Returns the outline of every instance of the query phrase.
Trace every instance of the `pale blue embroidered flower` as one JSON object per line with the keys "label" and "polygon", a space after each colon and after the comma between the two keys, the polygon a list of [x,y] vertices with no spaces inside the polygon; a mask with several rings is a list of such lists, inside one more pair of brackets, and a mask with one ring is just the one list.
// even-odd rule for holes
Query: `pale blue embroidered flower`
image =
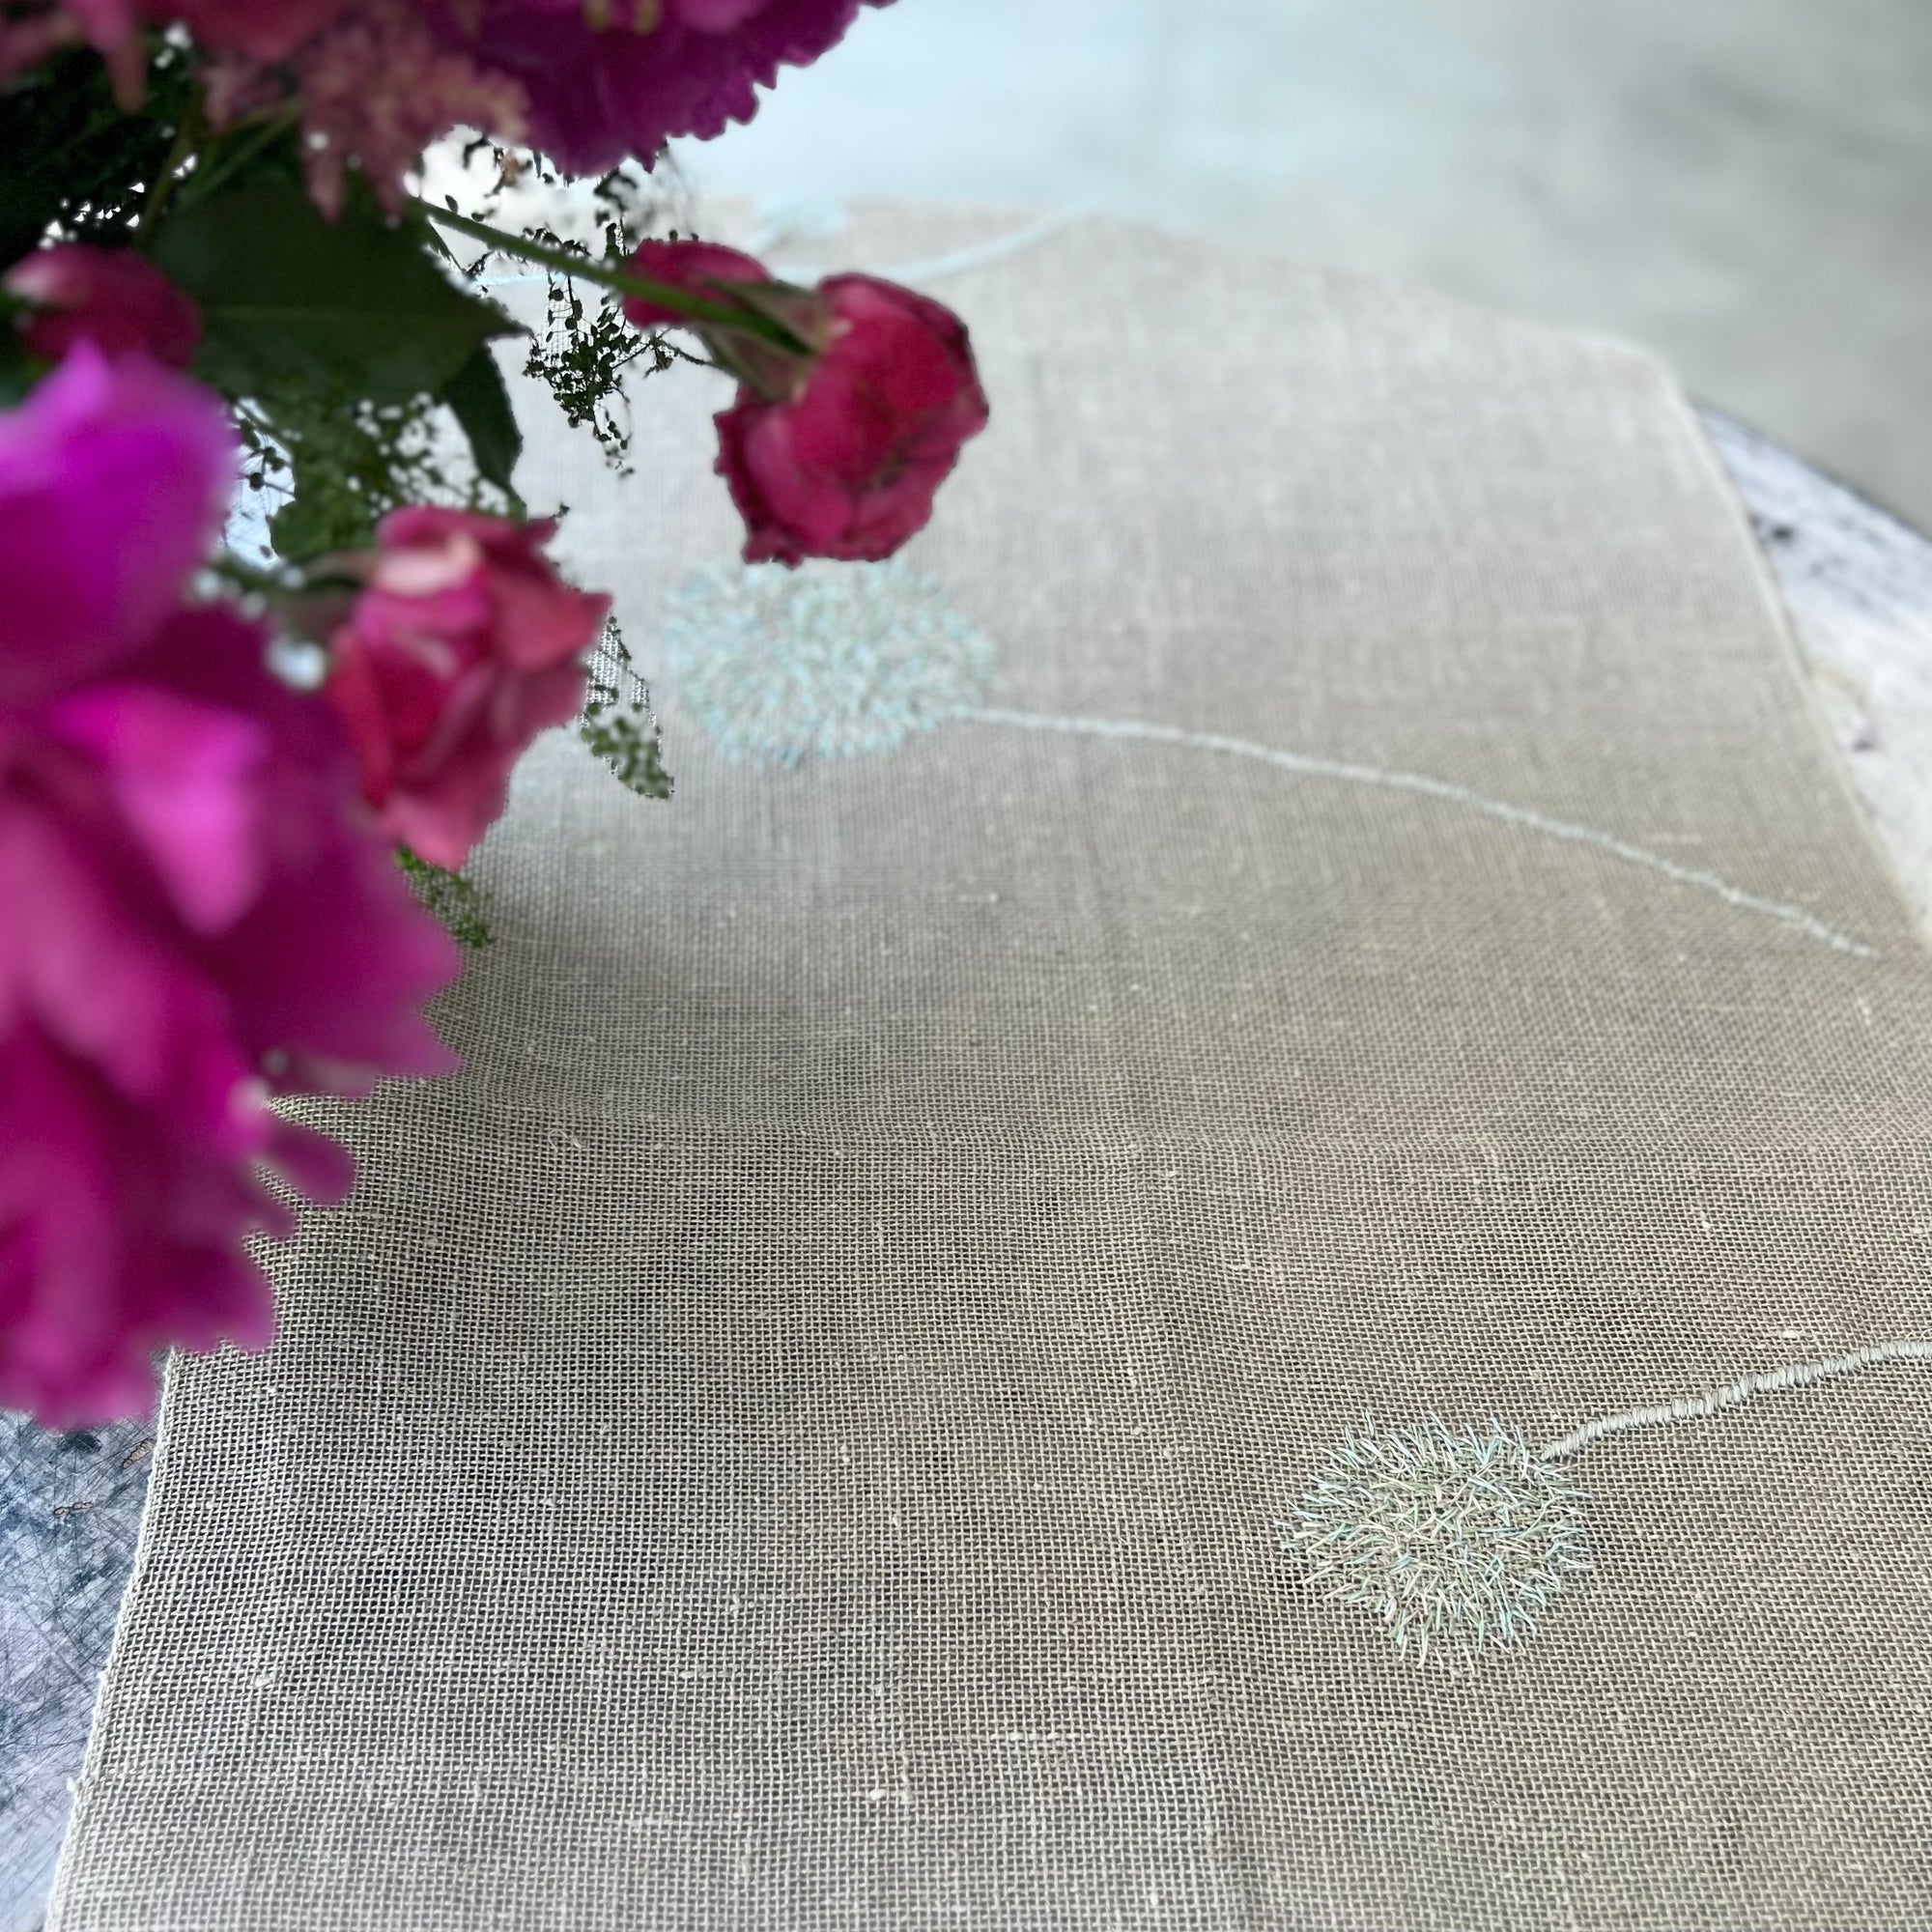
{"label": "pale blue embroidered flower", "polygon": [[1562,1470],[1531,1450],[1521,1435],[1497,1424],[1457,1432],[1439,1420],[1409,1431],[1348,1433],[1290,1520],[1275,1525],[1289,1534],[1280,1547],[1301,1558],[1309,1589],[1371,1611],[1403,1651],[1451,1643],[1469,1649],[1513,1646],[1537,1631],[1539,1614],[1590,1565],[1579,1510],[1587,1495],[1572,1486]]}
{"label": "pale blue embroidered flower", "polygon": [[978,706],[992,672],[992,643],[952,608],[939,586],[895,559],[882,564],[808,564],[802,567],[718,565],[696,572],[671,593],[664,643],[680,700],[710,731],[724,756],[791,766],[808,754],[831,757],[882,752]]}

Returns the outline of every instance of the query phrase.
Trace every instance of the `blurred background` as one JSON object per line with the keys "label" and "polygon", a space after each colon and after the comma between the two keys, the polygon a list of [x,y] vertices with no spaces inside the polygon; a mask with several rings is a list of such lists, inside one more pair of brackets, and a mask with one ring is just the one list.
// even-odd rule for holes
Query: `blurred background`
{"label": "blurred background", "polygon": [[1929,529],[1932,510],[1932,0],[903,0],[864,14],[844,45],[814,69],[787,73],[753,124],[678,155],[696,188],[751,195],[772,211],[888,195],[1109,212],[1350,270],[1429,285],[1492,307],[1648,343],[1672,361],[1692,393],[1763,430]]}

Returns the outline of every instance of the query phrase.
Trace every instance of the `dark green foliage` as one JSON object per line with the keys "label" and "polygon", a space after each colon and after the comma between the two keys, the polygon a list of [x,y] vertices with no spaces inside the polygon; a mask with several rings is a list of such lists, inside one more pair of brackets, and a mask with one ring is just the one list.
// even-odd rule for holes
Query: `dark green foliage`
{"label": "dark green foliage", "polygon": [[[575,282],[549,270],[545,321],[529,351],[523,373],[546,384],[572,427],[589,427],[612,469],[627,476],[632,428],[625,381],[634,368],[645,376],[661,373],[677,361],[699,361],[659,330],[643,331],[624,317],[619,295],[601,289],[588,301]],[[541,227],[530,234],[533,241],[589,258],[588,250]],[[606,261],[622,260],[622,231],[614,225],[607,230]]]}
{"label": "dark green foliage", "polygon": [[28,355],[14,325],[14,317],[23,305],[0,291],[0,409],[11,408],[23,401],[33,385],[39,367]]}
{"label": "dark green foliage", "polygon": [[[545,384],[572,427],[590,429],[612,469],[625,475],[632,432],[625,385],[634,371],[643,376],[661,373],[679,361],[700,361],[662,331],[642,331],[624,318],[619,295],[598,288],[586,294],[570,278],[546,268],[547,297],[544,320],[528,351],[523,373]],[[668,190],[624,167],[601,178],[590,190],[602,222],[602,247],[597,251],[541,226],[526,231],[526,239],[609,268],[622,264],[643,234],[674,209],[680,197],[673,169],[666,163],[662,174],[673,184]],[[548,185],[560,179],[540,156],[516,156],[489,142],[478,142],[469,153],[488,152],[501,170],[505,185],[528,173]],[[473,279],[499,258],[488,253],[470,264],[467,273]]]}
{"label": "dark green foliage", "polygon": [[401,844],[395,850],[396,863],[412,883],[423,905],[434,914],[460,944],[475,950],[493,943],[485,916],[489,895],[486,891],[460,873],[453,873],[429,864]]}
{"label": "dark green foliage", "polygon": [[[530,347],[524,373],[546,384],[572,427],[589,427],[613,469],[628,475],[627,458],[632,431],[623,383],[629,368],[647,361],[649,374],[668,368],[677,355],[660,334],[644,334],[623,318],[618,298],[605,291],[594,304],[587,303],[575,283],[552,273],[544,326]],[[567,245],[541,229],[534,238],[553,245]]]}
{"label": "dark green foliage", "polygon": [[456,288],[426,254],[420,220],[390,225],[365,192],[352,192],[340,219],[330,223],[316,210],[298,183],[270,178],[182,200],[159,223],[150,248],[156,265],[198,303],[206,330],[197,373],[233,399],[297,384],[391,405],[441,390],[491,338],[515,331],[502,310]]}
{"label": "dark green foliage", "polygon": [[589,673],[580,735],[588,749],[608,765],[622,783],[640,796],[667,801],[672,794],[674,781],[662,764],[662,743],[647,686],[638,674],[614,620],[608,621],[598,646],[587,661]]}
{"label": "dark green foliage", "polygon": [[499,369],[488,347],[479,348],[440,391],[440,400],[450,409],[467,435],[478,473],[516,502],[512,474],[522,449],[522,439]]}
{"label": "dark green foliage", "polygon": [[61,52],[0,94],[0,269],[31,250],[55,223],[66,238],[105,245],[128,242],[172,149],[192,95],[189,64],[180,49],[155,42],[146,102],[140,115],[125,115],[114,100],[99,57],[81,49]]}
{"label": "dark green foliage", "polygon": [[372,541],[376,525],[386,512],[410,502],[460,500],[477,507],[478,490],[448,474],[436,438],[437,402],[424,395],[400,404],[379,405],[360,400],[351,388],[281,383],[237,405],[236,419],[244,444],[245,482],[279,504],[269,520],[275,551],[286,562],[302,563],[328,552],[364,548]]}

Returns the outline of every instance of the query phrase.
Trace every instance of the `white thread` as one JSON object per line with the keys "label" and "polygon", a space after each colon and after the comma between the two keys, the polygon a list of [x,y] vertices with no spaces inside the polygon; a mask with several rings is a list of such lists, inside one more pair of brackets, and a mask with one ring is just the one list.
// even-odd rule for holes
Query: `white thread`
{"label": "white thread", "polygon": [[1295,1516],[1274,1524],[1288,1536],[1278,1547],[1300,1559],[1310,1590],[1371,1612],[1399,1649],[1426,1660],[1432,1646],[1511,1647],[1537,1634],[1543,1613],[1591,1564],[1580,1510],[1587,1498],[1561,1471],[1532,1456],[1520,1434],[1492,1421],[1486,1430],[1455,1430],[1435,1416],[1427,1425],[1404,1431],[1349,1430],[1296,1507]]}
{"label": "white thread", "polygon": [[1441,799],[1551,838],[1590,845],[1623,861],[1652,869],[1681,884],[1707,891],[1736,906],[1791,923],[1834,949],[1865,959],[1879,958],[1876,950],[1836,931],[1803,910],[1742,891],[1714,874],[1681,865],[1598,830],[1491,798],[1461,785],[1420,775],[1307,756],[1237,738],[1142,722],[1030,713],[999,708],[982,708],[963,714],[966,721],[1067,734],[1176,744],[1257,759],[1285,770]]}
{"label": "white thread", "polygon": [[1905,1359],[1932,1359],[1932,1340],[1907,1340],[1870,1346],[1847,1355],[1826,1361],[1791,1365],[1753,1376],[1705,1394],[1591,1421],[1540,1451],[1543,1461],[1553,1462],[1576,1456],[1609,1435],[1633,1429],[1707,1417],[1762,1394],[1850,1374],[1883,1363]]}
{"label": "white thread", "polygon": [[[917,283],[941,278],[1003,261],[1028,249],[1084,217],[1084,211],[1073,209],[1053,212],[1019,229],[984,242],[922,261],[896,265],[874,271],[879,278],[901,283]],[[781,265],[772,270],[779,278],[788,280],[814,279],[830,271],[819,267],[801,265]]]}

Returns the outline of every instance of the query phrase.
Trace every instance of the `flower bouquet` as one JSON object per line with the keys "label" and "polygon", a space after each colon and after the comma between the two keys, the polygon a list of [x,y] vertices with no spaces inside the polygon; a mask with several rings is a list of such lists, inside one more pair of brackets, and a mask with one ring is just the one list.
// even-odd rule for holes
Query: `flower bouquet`
{"label": "flower bouquet", "polygon": [[[522,437],[497,355],[520,327],[479,284],[489,264],[518,257],[551,279],[551,303],[524,365],[621,461],[624,383],[696,359],[736,378],[737,399],[717,417],[720,472],[745,521],[747,560],[881,559],[927,521],[935,490],[987,415],[963,327],[926,298],[861,274],[790,287],[744,252],[649,227],[651,168],[671,136],[711,136],[754,111],[754,87],[832,47],[858,11],[845,0],[0,0],[0,1402],[61,1427],[146,1410],[159,1350],[267,1343],[274,1309],[247,1238],[288,1226],[287,1195],[339,1199],[353,1179],[346,1151],[276,1111],[276,1098],[453,1070],[421,1010],[486,931],[461,867],[506,800],[512,765],[538,732],[575,721],[589,752],[643,795],[668,795],[655,724],[602,593],[566,582],[547,554],[556,521],[529,513],[513,481]],[[601,247],[424,194],[424,152],[458,129],[494,185],[578,183],[596,212]]]}

